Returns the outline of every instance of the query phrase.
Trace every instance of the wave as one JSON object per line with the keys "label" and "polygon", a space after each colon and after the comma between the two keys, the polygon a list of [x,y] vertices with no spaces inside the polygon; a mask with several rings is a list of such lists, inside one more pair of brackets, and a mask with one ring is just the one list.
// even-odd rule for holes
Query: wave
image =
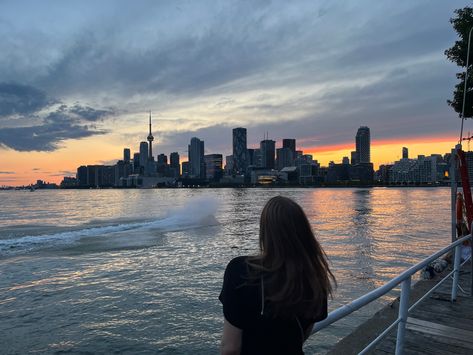
{"label": "wave", "polygon": [[213,225],[218,223],[214,216],[218,207],[217,199],[201,197],[192,200],[183,207],[174,209],[168,212],[166,217],[159,219],[129,223],[124,223],[95,227],[84,228],[57,233],[25,236],[0,240],[0,255],[22,253],[48,247],[57,247],[70,245],[84,238],[103,237],[116,233],[128,231],[133,231],[135,235],[140,231],[153,231],[168,232]]}

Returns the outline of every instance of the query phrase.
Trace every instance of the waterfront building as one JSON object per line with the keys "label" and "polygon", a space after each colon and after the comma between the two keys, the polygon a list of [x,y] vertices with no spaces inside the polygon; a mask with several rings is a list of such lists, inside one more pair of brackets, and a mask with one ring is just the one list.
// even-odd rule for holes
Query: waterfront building
{"label": "waterfront building", "polygon": [[408,148],[406,147],[402,147],[402,159],[408,159]]}
{"label": "waterfront building", "polygon": [[178,178],[180,175],[180,157],[178,153],[179,152],[172,152],[170,155],[170,163],[171,175],[176,178]]}
{"label": "waterfront building", "polygon": [[282,148],[287,148],[291,150],[293,154],[294,158],[295,157],[296,151],[296,139],[283,139],[283,143]]}
{"label": "waterfront building", "polygon": [[234,172],[234,166],[233,159],[233,155],[228,155],[230,156],[226,156],[226,161],[224,169],[226,175],[232,175]]}
{"label": "waterfront building", "polygon": [[184,178],[188,178],[190,173],[190,165],[188,161],[182,163],[182,177]]}
{"label": "waterfront building", "polygon": [[162,153],[157,156],[157,162],[158,166],[161,165],[166,165],[168,163],[167,158],[168,157],[164,154]]}
{"label": "waterfront building", "polygon": [[139,153],[140,161],[140,167],[141,167],[144,172],[147,166],[148,156],[148,143],[144,141],[143,141],[141,142],[140,143]]}
{"label": "waterfront building", "polygon": [[204,155],[206,178],[210,181],[219,181],[222,176],[222,170],[223,158],[222,154],[207,154],[209,155]]}
{"label": "waterfront building", "polygon": [[88,176],[87,167],[85,166],[80,166],[77,170],[76,176],[77,182],[79,187],[87,187],[88,185]]}
{"label": "waterfront building", "polygon": [[130,149],[128,148],[124,148],[123,154],[123,158],[124,162],[129,163],[130,161]]}
{"label": "waterfront building", "polygon": [[247,158],[247,128],[234,128],[232,132],[233,144],[233,168],[236,174],[244,174],[248,165]]}
{"label": "waterfront building", "polygon": [[204,141],[196,137],[192,137],[190,143],[188,147],[189,167],[189,178],[201,179],[205,178],[205,173],[204,150]]}
{"label": "waterfront building", "polygon": [[134,153],[133,158],[133,173],[136,174],[140,174],[140,166],[141,168],[140,161],[140,153]]}
{"label": "waterfront building", "polygon": [[349,158],[345,156],[345,157],[342,158],[342,164],[344,164],[349,165],[350,163],[350,162]]}
{"label": "waterfront building", "polygon": [[132,166],[130,162],[125,162],[127,161],[119,160],[114,167],[114,185],[117,186],[122,186],[120,182],[120,181],[127,178],[128,176],[132,174]]}
{"label": "waterfront building", "polygon": [[346,181],[350,180],[350,170],[351,166],[347,164],[337,164],[333,163],[329,165],[327,174],[324,180],[328,183],[334,183]]}
{"label": "waterfront building", "polygon": [[349,165],[349,179],[353,181],[357,181],[365,184],[367,183],[371,183],[373,182],[374,174],[373,164],[371,163],[361,163],[361,162],[355,165]]}
{"label": "waterfront building", "polygon": [[351,164],[354,165],[358,164],[359,162],[358,153],[355,151],[351,151]]}
{"label": "waterfront building", "polygon": [[267,169],[274,169],[275,167],[275,141],[267,139],[264,140],[260,142],[261,162],[261,167]]}
{"label": "waterfront building", "polygon": [[370,163],[370,130],[367,126],[363,126],[358,129],[356,136],[356,148],[358,163]]}
{"label": "waterfront building", "polygon": [[164,154],[162,153],[157,156],[157,161],[156,166],[157,170],[156,170],[159,176],[164,176],[168,175],[168,169],[167,156]]}
{"label": "waterfront building", "polygon": [[276,151],[276,162],[277,170],[281,170],[286,167],[290,167],[294,166],[295,159],[294,158],[295,151],[288,147],[284,147],[282,148],[278,148]]}

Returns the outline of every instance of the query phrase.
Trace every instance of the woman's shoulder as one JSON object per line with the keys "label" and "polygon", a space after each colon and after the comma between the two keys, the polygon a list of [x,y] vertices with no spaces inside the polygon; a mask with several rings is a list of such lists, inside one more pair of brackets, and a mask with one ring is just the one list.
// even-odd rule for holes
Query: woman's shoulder
{"label": "woman's shoulder", "polygon": [[229,271],[238,271],[243,272],[247,270],[247,262],[248,256],[240,256],[233,258],[228,264],[226,270]]}

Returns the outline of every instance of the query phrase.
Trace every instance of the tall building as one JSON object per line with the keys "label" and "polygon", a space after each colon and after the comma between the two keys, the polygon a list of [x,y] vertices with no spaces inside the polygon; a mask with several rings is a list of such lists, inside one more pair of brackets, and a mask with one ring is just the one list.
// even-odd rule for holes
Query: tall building
{"label": "tall building", "polygon": [[152,134],[152,129],[151,116],[151,112],[150,110],[149,119],[149,134],[147,138],[147,139],[149,143],[149,152],[148,159],[151,160],[153,159],[152,148],[152,143],[154,139],[154,138]]}
{"label": "tall building", "polygon": [[351,151],[351,164],[354,165],[358,164],[359,163],[358,154],[356,151]]}
{"label": "tall building", "polygon": [[125,163],[129,163],[130,161],[130,149],[128,148],[124,148],[124,151],[123,160]]}
{"label": "tall building", "polygon": [[261,162],[261,167],[268,169],[274,169],[275,167],[275,141],[267,139],[260,142]]}
{"label": "tall building", "polygon": [[194,178],[205,178],[205,173],[204,150],[204,142],[198,138],[192,137],[190,143],[188,147],[189,171],[189,177]]}
{"label": "tall building", "polygon": [[222,154],[209,154],[204,156],[206,174],[206,178],[209,180],[219,180],[222,176],[222,170],[223,158]]}
{"label": "tall building", "polygon": [[296,139],[283,139],[283,148],[287,148],[291,149],[295,158],[296,146]]}
{"label": "tall building", "polygon": [[180,175],[180,157],[178,153],[179,152],[172,152],[170,155],[170,166],[171,170],[173,173],[173,177],[178,178]]}
{"label": "tall building", "polygon": [[402,158],[404,159],[408,159],[408,148],[406,147],[402,147]]}
{"label": "tall building", "polygon": [[140,154],[139,152],[140,160],[140,166],[144,168],[143,169],[147,166],[148,156],[148,143],[144,141],[142,142],[140,142]]}
{"label": "tall building", "polygon": [[370,129],[365,126],[361,126],[358,130],[356,136],[356,148],[358,163],[370,163]]}
{"label": "tall building", "polygon": [[158,165],[166,165],[168,161],[167,162],[167,157],[166,155],[162,153],[157,156],[157,161]]}
{"label": "tall building", "polygon": [[248,165],[247,160],[247,128],[234,128],[232,132],[233,134],[233,166],[235,173],[240,174],[244,174]]}
{"label": "tall building", "polygon": [[134,153],[133,158],[133,173],[135,174],[139,174],[140,172],[141,161],[140,160],[140,153]]}
{"label": "tall building", "polygon": [[294,155],[295,151],[288,147],[284,147],[282,148],[278,148],[276,151],[276,165],[278,170],[282,170],[283,168],[288,167],[295,166],[294,164],[295,158],[294,160]]}

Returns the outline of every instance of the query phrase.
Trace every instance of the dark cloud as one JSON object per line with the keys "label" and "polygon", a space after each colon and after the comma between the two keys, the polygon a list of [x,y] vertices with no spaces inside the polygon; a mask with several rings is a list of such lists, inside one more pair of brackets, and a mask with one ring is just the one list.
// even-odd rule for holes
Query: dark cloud
{"label": "dark cloud", "polygon": [[106,131],[98,130],[94,127],[83,123],[82,120],[71,114],[65,105],[61,105],[56,111],[50,112],[45,116],[41,125],[37,125],[24,127],[4,128],[0,128],[0,146],[7,147],[19,151],[53,151],[60,148],[60,143],[67,139],[78,139],[100,134],[106,133]]}
{"label": "dark cloud", "polygon": [[107,133],[104,131],[92,130],[85,126],[77,125],[70,122],[50,122],[42,125],[27,127],[4,128],[0,130],[0,146],[11,148],[18,151],[53,151],[60,148],[60,143],[67,139],[78,139],[100,134]]}
{"label": "dark cloud", "polygon": [[15,172],[11,171],[0,171],[0,174],[15,174]]}
{"label": "dark cloud", "polygon": [[0,85],[0,118],[3,117],[13,115],[25,115],[34,113],[51,105],[54,101],[46,95],[46,93],[34,87],[15,83],[8,83],[2,82]]}
{"label": "dark cloud", "polygon": [[0,127],[0,147],[9,148],[19,151],[52,151],[59,148],[61,142],[67,139],[78,139],[107,132],[96,128],[95,123],[101,121],[110,115],[113,111],[97,109],[77,103],[70,107],[64,104],[59,105],[53,111],[51,105],[60,101],[50,98],[42,91],[34,87],[15,83],[0,83],[0,117],[9,118],[15,115],[21,119],[23,125],[30,123],[33,116],[36,122],[32,125],[20,127]]}
{"label": "dark cloud", "polygon": [[80,106],[82,105],[76,103],[74,106],[70,107],[68,111],[71,113],[75,114],[81,118],[87,121],[99,121],[109,116],[114,112],[110,110],[100,110],[87,106]]}

